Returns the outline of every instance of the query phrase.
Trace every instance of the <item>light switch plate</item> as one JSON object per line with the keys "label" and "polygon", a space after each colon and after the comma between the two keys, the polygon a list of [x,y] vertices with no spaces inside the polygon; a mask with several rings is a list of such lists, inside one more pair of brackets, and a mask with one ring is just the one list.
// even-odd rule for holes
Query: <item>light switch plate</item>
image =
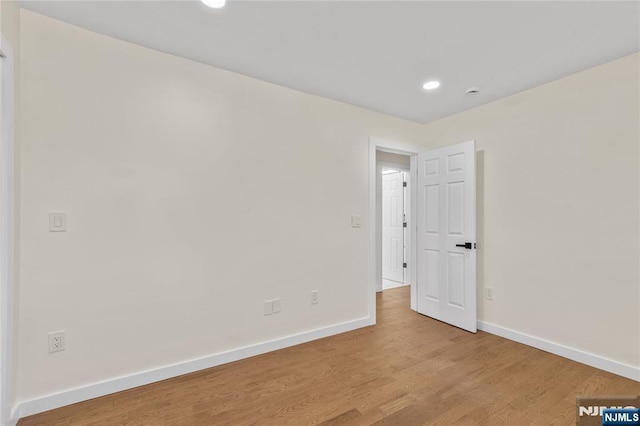
{"label": "light switch plate", "polygon": [[274,314],[276,313],[280,313],[281,311],[281,304],[282,300],[281,298],[277,298],[272,301],[272,309]]}
{"label": "light switch plate", "polygon": [[49,232],[66,232],[67,228],[67,216],[66,212],[49,212]]}
{"label": "light switch plate", "polygon": [[351,224],[352,228],[360,228],[361,226],[361,216],[359,215],[355,215],[351,216]]}
{"label": "light switch plate", "polygon": [[268,301],[264,301],[264,314],[265,316],[272,315],[273,311],[273,301],[271,300],[266,300]]}
{"label": "light switch plate", "polygon": [[485,290],[485,299],[490,300],[494,300],[494,288],[490,287],[486,287]]}

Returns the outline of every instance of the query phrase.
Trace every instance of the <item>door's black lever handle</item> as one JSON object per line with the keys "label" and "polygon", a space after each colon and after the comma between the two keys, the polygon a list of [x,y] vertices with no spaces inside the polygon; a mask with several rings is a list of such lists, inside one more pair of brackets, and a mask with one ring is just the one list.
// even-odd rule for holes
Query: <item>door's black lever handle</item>
{"label": "door's black lever handle", "polygon": [[456,244],[456,247],[462,247],[466,249],[470,249],[474,248],[474,244],[470,242],[466,242],[463,244]]}

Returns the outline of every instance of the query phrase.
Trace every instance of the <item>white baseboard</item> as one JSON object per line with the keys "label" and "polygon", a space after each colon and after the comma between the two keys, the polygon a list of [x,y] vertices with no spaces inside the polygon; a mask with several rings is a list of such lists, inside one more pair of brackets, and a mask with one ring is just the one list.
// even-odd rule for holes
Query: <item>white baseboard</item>
{"label": "white baseboard", "polygon": [[25,401],[19,401],[14,408],[12,415],[12,423],[21,418],[68,405],[125,390],[190,373],[235,361],[338,334],[375,324],[374,320],[370,317],[363,318],[276,339],[251,345],[220,353],[136,373],[66,390]]}
{"label": "white baseboard", "polygon": [[597,355],[572,348],[500,326],[482,321],[477,321],[477,329],[539,349],[560,356],[618,375],[638,381],[640,381],[640,368],[616,361]]}

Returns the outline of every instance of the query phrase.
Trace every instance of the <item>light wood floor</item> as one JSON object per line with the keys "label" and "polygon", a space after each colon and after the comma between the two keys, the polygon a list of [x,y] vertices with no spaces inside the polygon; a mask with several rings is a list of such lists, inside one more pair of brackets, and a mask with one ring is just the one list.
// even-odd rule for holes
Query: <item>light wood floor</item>
{"label": "light wood floor", "polygon": [[640,395],[639,383],[482,332],[475,335],[417,314],[409,309],[409,287],[388,290],[378,296],[378,325],[221,366],[22,419],[18,425],[250,425],[424,425],[554,425],[575,424],[575,398],[579,395]]}

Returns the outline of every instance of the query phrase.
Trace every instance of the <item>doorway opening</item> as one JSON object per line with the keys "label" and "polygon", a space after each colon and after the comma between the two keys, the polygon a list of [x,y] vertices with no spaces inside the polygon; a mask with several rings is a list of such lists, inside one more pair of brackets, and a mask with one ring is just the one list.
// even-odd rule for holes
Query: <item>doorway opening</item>
{"label": "doorway opening", "polygon": [[370,319],[372,324],[376,324],[376,307],[377,295],[382,294],[382,214],[382,168],[403,172],[406,177],[406,210],[404,219],[407,224],[404,232],[403,253],[406,266],[403,270],[403,284],[409,286],[410,296],[410,308],[415,311],[417,304],[416,284],[413,277],[416,277],[415,223],[414,219],[416,210],[416,184],[416,158],[420,148],[413,145],[375,138],[371,138],[369,145],[369,215],[371,219],[369,227],[369,280],[370,286],[368,302]]}
{"label": "doorway opening", "polygon": [[[409,206],[410,198],[408,188],[409,174],[402,164],[394,164],[387,162],[380,162],[382,167],[381,172],[381,231],[382,245],[381,250],[382,274],[381,291],[402,286],[410,285],[406,271],[409,261],[407,257],[406,236],[409,216]],[[406,157],[407,164],[410,159]]]}
{"label": "doorway opening", "polygon": [[[476,155],[475,140],[427,150],[404,144],[372,139],[369,152],[370,176],[369,182],[370,194],[370,240],[369,251],[371,288],[369,313],[375,324],[376,293],[383,290],[383,284],[391,276],[403,284],[410,283],[411,309],[419,313],[472,332],[477,330],[476,303],[476,251],[475,161]],[[392,205],[383,212],[383,198],[393,199],[392,177],[399,178],[407,167],[407,158],[408,164],[408,215],[393,214]],[[393,246],[393,238],[402,239],[404,270],[396,272],[388,259],[383,273],[383,256],[401,255]],[[392,229],[383,238],[383,228],[393,228],[393,222],[399,221],[400,216],[406,220],[401,222],[406,231],[402,237]]]}

